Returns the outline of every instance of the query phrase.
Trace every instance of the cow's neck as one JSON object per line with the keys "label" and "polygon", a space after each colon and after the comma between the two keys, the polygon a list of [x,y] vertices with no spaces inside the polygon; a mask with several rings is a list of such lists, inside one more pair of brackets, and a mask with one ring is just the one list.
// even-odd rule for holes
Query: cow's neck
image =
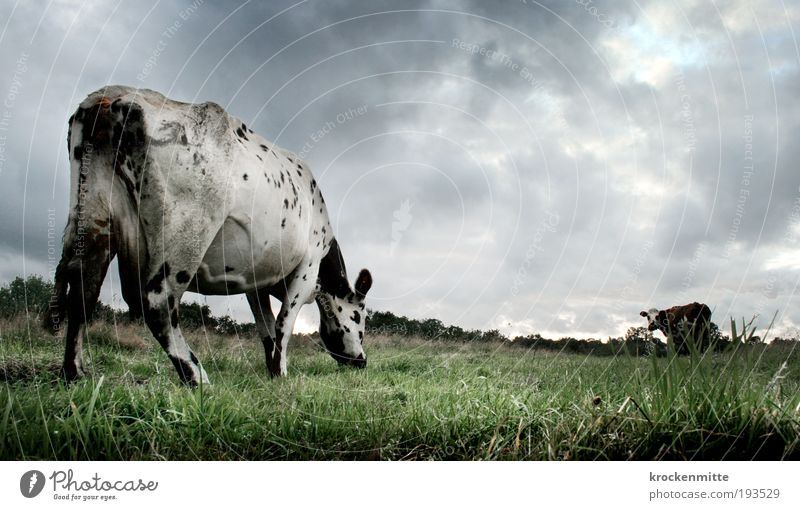
{"label": "cow's neck", "polygon": [[337,241],[334,237],[330,244],[329,251],[323,258],[320,263],[318,278],[318,294],[325,294],[341,298],[346,298],[351,291],[348,283],[345,264]]}

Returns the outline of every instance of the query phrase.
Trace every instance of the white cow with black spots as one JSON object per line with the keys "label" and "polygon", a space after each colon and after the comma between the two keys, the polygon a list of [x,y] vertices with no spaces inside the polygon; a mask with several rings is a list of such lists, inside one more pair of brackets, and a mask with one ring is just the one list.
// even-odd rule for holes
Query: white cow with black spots
{"label": "white cow with black spots", "polygon": [[[333,234],[323,197],[308,167],[295,156],[259,136],[214,103],[190,104],[173,101],[154,91],[112,85],[88,95],[70,119],[68,141],[71,169],[70,212],[64,236],[63,254],[56,271],[54,296],[44,326],[55,332],[66,316],[67,326],[63,375],[70,380],[83,375],[82,339],[84,327],[95,306],[110,261],[118,255],[122,293],[133,315],[143,314],[147,324],[176,367],[182,381],[194,385],[209,379],[181,333],[179,307],[182,294],[188,290],[208,295],[246,294],[265,348],[268,373],[276,377],[287,373],[287,345],[300,307],[316,299],[320,312],[320,335],[327,349],[338,362],[364,368],[365,297],[373,281],[368,270],[362,270],[351,289],[339,246]],[[276,318],[270,307],[270,295],[282,301]]]}

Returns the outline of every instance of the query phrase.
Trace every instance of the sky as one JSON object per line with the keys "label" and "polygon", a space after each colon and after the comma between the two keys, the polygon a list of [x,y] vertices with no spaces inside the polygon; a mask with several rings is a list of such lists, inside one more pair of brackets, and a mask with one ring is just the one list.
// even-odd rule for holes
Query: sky
{"label": "sky", "polygon": [[[86,95],[110,83],[154,89],[174,99],[191,102],[215,101],[268,139],[303,156],[320,183],[352,281],[363,266],[374,274],[367,307],[416,318],[435,318],[467,328],[498,329],[509,336],[539,333],[549,337],[605,338],[645,324],[638,311],[700,301],[712,307],[714,320],[727,332],[730,318],[756,318],[762,329],[774,319],[773,334],[798,335],[800,261],[800,49],[800,4],[781,0],[685,1],[327,1],[213,2],[209,0],[1,2],[0,17],[0,284],[20,275],[51,275],[60,254],[60,242],[68,211],[67,119]],[[184,299],[208,303],[214,312],[252,321],[244,296],[209,297],[187,294]],[[102,301],[122,307],[115,264],[103,287]],[[295,330],[316,330],[316,307],[305,307]]]}

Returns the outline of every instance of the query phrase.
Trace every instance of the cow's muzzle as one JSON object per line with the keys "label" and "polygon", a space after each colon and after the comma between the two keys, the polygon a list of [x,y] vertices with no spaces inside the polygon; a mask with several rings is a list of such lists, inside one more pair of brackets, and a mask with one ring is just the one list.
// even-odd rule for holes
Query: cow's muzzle
{"label": "cow's muzzle", "polygon": [[347,356],[336,356],[336,359],[339,364],[343,366],[348,366],[358,368],[366,368],[367,362],[366,358],[363,353],[354,358]]}

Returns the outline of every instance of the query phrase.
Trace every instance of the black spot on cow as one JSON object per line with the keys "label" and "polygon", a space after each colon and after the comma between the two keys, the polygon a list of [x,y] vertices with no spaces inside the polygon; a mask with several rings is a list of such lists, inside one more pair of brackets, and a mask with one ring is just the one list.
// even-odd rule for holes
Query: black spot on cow
{"label": "black spot on cow", "polygon": [[269,150],[269,149],[266,145],[262,144],[260,144],[261,149],[265,152],[268,152]]}
{"label": "black spot on cow", "polygon": [[73,151],[73,156],[75,160],[79,161],[82,159],[83,155],[83,146],[81,145],[76,145]]}
{"label": "black spot on cow", "polygon": [[163,289],[163,281],[169,276],[170,272],[169,264],[166,262],[164,262],[161,267],[146,285],[145,290],[147,292],[160,293]]}
{"label": "black spot on cow", "polygon": [[285,228],[286,224],[286,218],[283,218],[281,224],[281,228]]}
{"label": "black spot on cow", "polygon": [[168,298],[168,306],[170,310],[174,310],[175,306],[175,297],[172,295],[171,294]]}
{"label": "black spot on cow", "polygon": [[246,135],[245,133],[241,128],[237,128],[236,133],[239,137],[245,140],[249,140]]}
{"label": "black spot on cow", "polygon": [[179,271],[176,276],[176,281],[181,284],[184,284],[189,282],[191,278],[190,274],[186,271]]}
{"label": "black spot on cow", "polygon": [[178,313],[176,309],[173,309],[170,315],[171,319],[171,324],[173,328],[177,328],[178,326]]}
{"label": "black spot on cow", "polygon": [[287,157],[288,161],[292,163],[294,163],[294,161],[291,157]]}
{"label": "black spot on cow", "polygon": [[67,122],[68,126],[67,141],[67,149],[69,153],[69,151],[71,144],[72,125],[75,117],[74,113],[73,115],[71,115]]}
{"label": "black spot on cow", "polygon": [[244,131],[248,131],[248,130],[247,126],[243,123],[242,123],[241,127]]}
{"label": "black spot on cow", "polygon": [[358,311],[353,311],[354,314],[352,318],[355,324],[359,324],[361,319],[361,317]]}
{"label": "black spot on cow", "polygon": [[235,268],[231,267],[226,265],[224,268],[225,272],[227,273],[231,272],[235,270]]}
{"label": "black spot on cow", "polygon": [[288,200],[289,199],[284,199],[283,204],[284,209],[288,208],[289,205]]}
{"label": "black spot on cow", "polygon": [[263,157],[262,159],[261,156],[257,154],[256,153],[256,157],[261,161],[263,161]]}
{"label": "black spot on cow", "polygon": [[199,361],[198,359],[193,352],[190,351],[190,358],[192,362],[198,365],[199,365]]}
{"label": "black spot on cow", "polygon": [[248,174],[244,173],[246,174],[243,174],[243,180],[246,181],[248,180]]}

